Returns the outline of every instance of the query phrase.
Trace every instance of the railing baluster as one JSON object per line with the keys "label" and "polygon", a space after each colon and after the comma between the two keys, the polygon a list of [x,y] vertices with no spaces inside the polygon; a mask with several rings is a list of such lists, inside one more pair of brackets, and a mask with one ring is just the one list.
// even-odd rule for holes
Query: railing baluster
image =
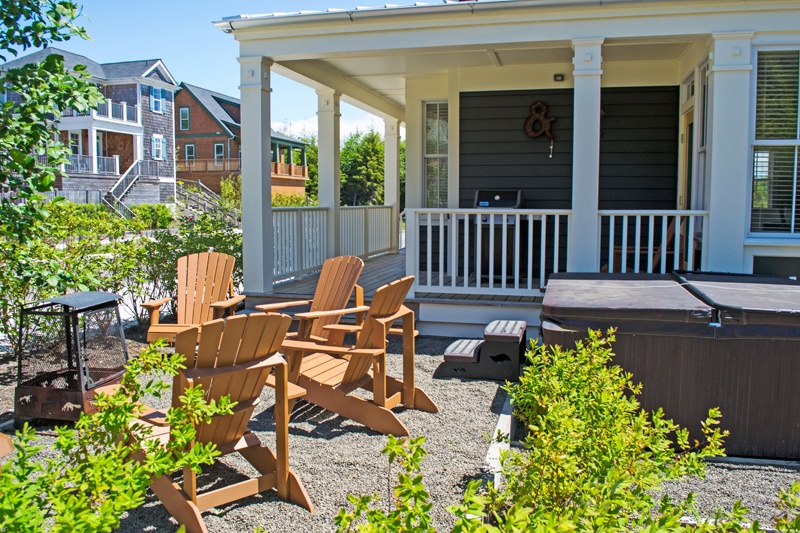
{"label": "railing baluster", "polygon": [[695,226],[695,217],[689,215],[688,219],[686,239],[687,237],[687,256],[686,260],[687,266],[687,270],[693,270],[694,268],[695,242],[694,238]]}
{"label": "railing baluster", "polygon": [[640,255],[639,251],[641,246],[641,215],[636,215],[635,219],[636,223],[635,234],[635,249],[634,264],[634,273],[640,273]]}
{"label": "railing baluster", "polygon": [[545,213],[541,218],[540,252],[540,288],[545,286],[546,262],[547,243],[546,238],[546,229],[548,217]]}
{"label": "railing baluster", "polygon": [[554,221],[554,245],[553,272],[555,273],[559,272],[559,257],[560,235],[560,216],[555,214]]}

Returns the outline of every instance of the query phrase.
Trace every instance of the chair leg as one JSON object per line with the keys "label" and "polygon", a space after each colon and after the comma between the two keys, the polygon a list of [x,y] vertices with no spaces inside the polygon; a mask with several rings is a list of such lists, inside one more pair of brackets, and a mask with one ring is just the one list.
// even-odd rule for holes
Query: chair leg
{"label": "chair leg", "polygon": [[299,385],[307,390],[306,400],[328,410],[360,423],[374,430],[384,434],[389,434],[399,437],[410,435],[407,429],[391,410],[381,407],[367,400],[353,396],[348,396],[337,390],[330,387],[323,386],[313,381],[306,379],[301,375]]}
{"label": "chair leg", "polygon": [[[277,462],[274,452],[269,448],[265,446],[252,446],[239,450],[239,452],[261,475],[268,475],[276,472]],[[302,484],[293,471],[289,470],[288,501],[304,507],[313,513],[314,509],[310,499]]]}
{"label": "chair leg", "polygon": [[197,507],[189,498],[179,485],[174,482],[171,477],[165,475],[153,479],[150,488],[159,499],[170,514],[181,524],[185,526],[187,533],[209,533]]}
{"label": "chair leg", "polygon": [[[425,391],[418,387],[414,387],[414,409],[432,413],[436,413],[439,412],[439,408],[427,394]],[[387,376],[386,381],[387,395],[390,396],[403,390],[403,382],[393,377]]]}

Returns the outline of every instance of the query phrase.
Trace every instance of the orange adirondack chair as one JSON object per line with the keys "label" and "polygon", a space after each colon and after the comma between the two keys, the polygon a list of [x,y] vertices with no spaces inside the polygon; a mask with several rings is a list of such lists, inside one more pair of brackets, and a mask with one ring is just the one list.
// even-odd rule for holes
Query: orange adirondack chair
{"label": "orange adirondack chair", "polygon": [[233,256],[215,252],[204,252],[179,258],[177,265],[177,324],[163,324],[159,322],[160,308],[173,299],[165,298],[143,303],[142,307],[148,309],[150,316],[150,325],[147,335],[148,342],[159,339],[164,339],[174,344],[176,334],[190,326],[198,327],[205,322],[234,313],[237,305],[245,299],[245,295],[234,295],[232,277],[235,260]]}
{"label": "orange adirondack chair", "polygon": [[8,436],[4,434],[0,433],[0,458],[1,458],[13,452],[14,450],[12,439]]}
{"label": "orange adirondack chair", "polygon": [[[408,430],[391,409],[401,403],[406,407],[431,412],[438,412],[438,408],[429,396],[414,384],[414,312],[402,305],[415,277],[409,276],[377,288],[354,347],[339,347],[288,339],[282,344],[287,357],[299,360],[299,374],[296,383],[307,391],[305,399],[328,410],[359,422],[379,432],[399,436],[409,436]],[[393,323],[402,319],[403,349],[403,379],[399,380],[386,374],[386,338]],[[316,320],[346,313],[352,310],[301,313],[301,320]],[[372,392],[372,400],[348,394],[361,387]]]}
{"label": "orange adirondack chair", "polygon": [[[214,443],[223,455],[238,452],[259,472],[260,476],[204,493],[198,493],[196,475],[188,468],[184,469],[182,486],[176,484],[170,476],[163,476],[153,480],[151,488],[170,513],[192,533],[207,531],[200,513],[205,510],[247,497],[274,488],[281,499],[298,504],[313,512],[313,507],[303,485],[288,466],[288,399],[304,395],[303,389],[287,382],[287,368],[284,359],[277,352],[292,320],[287,315],[255,313],[204,323],[202,330],[192,327],[179,332],[176,339],[176,352],[188,355],[187,369],[174,379],[173,405],[186,387],[201,385],[208,400],[216,400],[228,394],[237,403],[231,415],[217,415],[210,423],[198,426],[196,442]],[[276,432],[276,452],[261,444],[257,436],[248,430],[247,426],[267,379],[274,368],[272,383],[276,388],[275,422]],[[141,418],[142,423],[151,424],[154,438],[169,439],[169,428],[165,423],[165,413],[152,410]]]}
{"label": "orange adirondack chair", "polygon": [[[351,296],[355,292],[355,304],[362,311],[356,315],[356,321],[360,322],[363,318],[363,312],[366,308],[361,309],[364,301],[363,289],[356,284],[364,265],[363,260],[355,256],[341,256],[327,259],[323,265],[312,300],[301,300],[257,305],[256,309],[267,312],[274,312],[295,306],[310,305],[310,313],[345,309]],[[306,340],[324,343],[328,341],[329,332],[324,328],[328,325],[337,323],[343,314],[348,314],[358,310],[351,309],[347,312],[322,316],[312,320],[306,320],[302,318],[305,314],[296,314],[294,318],[300,318],[298,332],[289,336],[296,337],[300,340]]]}

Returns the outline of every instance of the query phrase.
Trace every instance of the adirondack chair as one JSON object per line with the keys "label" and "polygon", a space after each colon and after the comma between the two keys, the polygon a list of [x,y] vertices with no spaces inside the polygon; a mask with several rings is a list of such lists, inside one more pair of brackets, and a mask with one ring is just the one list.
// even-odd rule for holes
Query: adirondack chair
{"label": "adirondack chair", "polygon": [[215,252],[205,252],[182,257],[177,260],[177,324],[162,324],[159,320],[161,307],[173,299],[165,298],[143,303],[142,307],[148,309],[150,316],[150,324],[147,335],[148,342],[159,339],[164,339],[174,344],[176,333],[190,326],[198,326],[210,320],[233,314],[237,305],[245,299],[245,295],[234,295],[232,277],[235,260],[233,256]]}
{"label": "adirondack chair", "polygon": [[[170,476],[162,476],[153,480],[151,489],[172,515],[192,533],[207,531],[200,512],[275,488],[280,498],[300,505],[313,512],[313,507],[303,485],[288,466],[288,400],[302,395],[305,391],[287,381],[286,362],[277,352],[292,320],[287,315],[255,313],[248,316],[241,315],[204,323],[201,331],[193,326],[176,334],[175,352],[195,355],[193,364],[191,358],[186,362],[188,368],[175,378],[172,397],[174,405],[186,387],[201,385],[208,400],[230,395],[231,400],[237,402],[232,415],[217,415],[212,421],[197,428],[196,442],[214,443],[223,455],[238,452],[260,473],[258,477],[199,494],[196,476],[188,467],[184,469],[182,486],[176,484]],[[274,369],[272,382],[276,389],[275,421],[276,433],[276,452],[261,444],[258,437],[248,430],[247,426],[269,374]],[[140,418],[143,424],[151,424],[154,438],[169,439],[169,430],[163,412],[151,410]]]}
{"label": "adirondack chair", "polygon": [[[364,298],[363,289],[356,284],[364,265],[363,260],[355,256],[341,256],[328,259],[324,262],[322,268],[312,300],[300,300],[257,305],[256,309],[267,312],[275,312],[290,307],[306,305],[310,305],[310,313],[345,309],[354,290],[356,309],[352,309],[346,313],[340,313],[317,317],[313,321],[299,318],[298,331],[289,335],[300,340],[304,340],[327,343],[329,332],[324,328],[328,325],[337,323],[343,314],[356,313],[356,322],[360,323],[363,319],[363,312],[367,309],[363,306]],[[295,319],[303,315],[296,314]]]}
{"label": "adirondack chair", "polygon": [[[401,403],[406,407],[431,412],[438,412],[438,408],[425,392],[414,385],[414,312],[402,305],[415,277],[408,276],[377,289],[353,348],[328,345],[318,345],[305,341],[288,339],[282,344],[287,357],[299,359],[298,385],[307,391],[304,399],[328,410],[361,423],[381,433],[402,436],[410,435],[408,430],[391,409]],[[386,338],[393,323],[398,319],[402,320],[403,342],[403,379],[399,380],[386,374]],[[348,310],[303,313],[302,320],[313,320],[348,312]],[[372,392],[372,400],[349,394],[360,387]]]}
{"label": "adirondack chair", "polygon": [[0,458],[1,458],[13,452],[14,448],[12,439],[8,436],[4,434],[0,433]]}

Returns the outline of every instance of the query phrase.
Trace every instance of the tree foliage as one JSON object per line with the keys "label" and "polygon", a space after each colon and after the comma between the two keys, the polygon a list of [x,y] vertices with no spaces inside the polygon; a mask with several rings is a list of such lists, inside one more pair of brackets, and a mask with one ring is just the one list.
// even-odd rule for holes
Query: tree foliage
{"label": "tree foliage", "polygon": [[372,130],[365,133],[356,131],[346,139],[341,150],[341,204],[346,205],[379,205],[383,204],[384,184],[384,142],[377,132]]}
{"label": "tree foliage", "polygon": [[45,461],[37,456],[43,447],[37,444],[33,429],[26,425],[17,435],[14,456],[0,468],[0,530],[24,533],[54,532],[87,533],[111,531],[119,526],[121,513],[144,504],[146,490],[153,478],[186,467],[198,472],[202,464],[210,464],[219,453],[213,444],[195,444],[195,424],[208,423],[214,414],[232,414],[229,396],[214,402],[204,401],[202,388],[188,388],[181,398],[181,406],[169,408],[166,421],[170,426],[170,439],[164,445],[157,439],[151,439],[149,428],[135,421],[143,410],[142,400],[146,394],[160,397],[170,386],[166,381],[146,378],[154,374],[176,375],[184,366],[184,355],[164,355],[153,344],[128,364],[120,387],[111,395],[99,393],[95,398],[97,413],[83,414],[74,427],[58,427],[56,440]]}
{"label": "tree foliage", "polygon": [[[65,71],[63,57],[53,53],[40,63],[5,69],[0,74],[0,86],[14,93],[15,97],[2,105],[0,120],[0,190],[3,194],[0,204],[0,236],[25,241],[35,229],[35,222],[43,219],[46,214],[38,194],[52,189],[57,178],[59,166],[67,161],[67,148],[57,140],[57,129],[55,125],[64,109],[69,108],[84,112],[98,104],[103,98],[97,88],[89,81],[84,67],[78,66],[73,73]],[[7,61],[10,55],[33,48],[45,48],[54,42],[65,41],[73,37],[89,39],[85,29],[74,23],[80,12],[77,4],[67,0],[16,0],[9,2],[0,2],[0,18],[3,30],[0,34],[0,60]]]}

